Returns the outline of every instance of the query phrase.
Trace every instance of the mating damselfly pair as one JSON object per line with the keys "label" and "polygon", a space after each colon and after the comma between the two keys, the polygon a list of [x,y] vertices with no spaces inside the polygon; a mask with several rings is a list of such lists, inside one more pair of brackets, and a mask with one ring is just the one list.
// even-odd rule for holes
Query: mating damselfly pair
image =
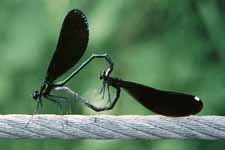
{"label": "mating damselfly pair", "polygon": [[[94,54],[80,65],[77,69],[70,74],[62,81],[56,82],[57,79],[68,71],[76,65],[83,55],[87,47],[89,38],[89,31],[88,26],[87,19],[83,12],[79,10],[75,9],[70,11],[66,16],[62,25],[61,31],[59,37],[57,46],[52,58],[49,64],[46,76],[43,82],[39,91],[34,91],[32,95],[33,95],[33,99],[37,101],[37,111],[42,104],[43,97],[44,98],[60,105],[60,101],[68,101],[69,99],[65,97],[61,96],[57,96],[52,94],[53,90],[63,91],[71,95],[73,100],[77,100],[92,109],[96,111],[101,111],[108,110],[112,109],[115,105],[120,96],[121,89],[123,89],[129,93],[133,97],[144,106],[150,110],[156,113],[167,116],[173,116],[175,117],[192,115],[197,113],[201,111],[203,104],[201,100],[196,96],[188,94],[160,90],[140,84],[134,82],[126,81],[116,78],[110,77],[113,70],[113,62],[111,58],[106,54]],[[96,106],[81,96],[70,88],[65,85],[94,59],[105,59],[108,64],[108,68],[102,71],[99,77],[100,80],[102,80],[102,88],[100,92],[105,96],[105,90],[108,94],[108,99],[106,105],[100,106]],[[109,88],[114,88],[114,95],[110,95],[110,91]]]}

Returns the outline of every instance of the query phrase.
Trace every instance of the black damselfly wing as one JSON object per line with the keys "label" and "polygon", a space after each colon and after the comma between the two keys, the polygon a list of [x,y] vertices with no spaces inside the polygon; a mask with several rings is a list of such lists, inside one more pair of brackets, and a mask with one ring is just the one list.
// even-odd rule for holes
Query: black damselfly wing
{"label": "black damselfly wing", "polygon": [[55,80],[60,76],[63,74],[76,64],[80,59],[84,53],[87,47],[88,43],[88,39],[89,33],[87,20],[85,15],[79,10],[71,10],[66,16],[62,25],[61,31],[59,37],[57,46],[54,54],[48,67],[46,80],[51,82]]}
{"label": "black damselfly wing", "polygon": [[167,91],[158,90],[147,86],[132,82],[120,80],[118,79],[112,79],[114,83],[123,88],[139,102],[145,106],[147,108],[154,112],[162,115],[169,116],[177,117],[193,115],[201,111],[203,104],[201,100],[198,97],[187,94],[173,92]]}

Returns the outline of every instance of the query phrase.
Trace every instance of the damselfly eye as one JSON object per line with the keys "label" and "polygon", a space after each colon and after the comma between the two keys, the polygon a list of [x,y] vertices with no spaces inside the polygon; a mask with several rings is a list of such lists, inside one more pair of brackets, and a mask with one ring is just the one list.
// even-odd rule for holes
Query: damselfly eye
{"label": "damselfly eye", "polygon": [[100,80],[105,79],[106,75],[106,71],[104,69],[100,74],[99,78]]}
{"label": "damselfly eye", "polygon": [[40,95],[39,91],[35,90],[32,94],[32,98],[35,100],[37,100]]}

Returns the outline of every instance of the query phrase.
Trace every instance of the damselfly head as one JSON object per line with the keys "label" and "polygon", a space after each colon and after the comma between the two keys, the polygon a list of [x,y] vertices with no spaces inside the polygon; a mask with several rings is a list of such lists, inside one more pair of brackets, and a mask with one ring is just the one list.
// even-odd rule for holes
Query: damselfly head
{"label": "damselfly head", "polygon": [[34,92],[33,90],[32,97],[35,101],[39,98],[40,94],[41,93],[37,90],[35,90]]}
{"label": "damselfly head", "polygon": [[44,81],[41,86],[41,87],[39,91],[37,90],[33,91],[32,96],[32,97],[34,100],[38,100],[40,96],[41,97],[43,95],[45,95],[49,93],[52,88],[53,84],[51,87],[51,84],[49,82],[45,81]]}
{"label": "damselfly head", "polygon": [[99,80],[100,79],[101,80],[105,80],[106,78],[106,71],[104,69],[100,74]]}
{"label": "damselfly head", "polygon": [[100,74],[100,75],[99,79],[102,80],[106,80],[109,76],[112,70],[112,68],[108,68],[107,70],[103,70]]}

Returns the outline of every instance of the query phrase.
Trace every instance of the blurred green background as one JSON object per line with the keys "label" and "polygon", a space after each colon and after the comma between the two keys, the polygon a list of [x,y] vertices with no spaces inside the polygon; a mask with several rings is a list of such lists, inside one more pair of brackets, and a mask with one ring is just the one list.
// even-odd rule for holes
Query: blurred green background
{"label": "blurred green background", "polygon": [[[36,103],[32,101],[31,94],[33,90],[39,87],[45,76],[46,69],[57,43],[59,33],[64,17],[69,10],[76,8],[82,10],[87,16],[89,24],[90,34],[90,38],[89,45],[85,53],[80,62],[86,59],[93,53],[108,53],[112,58],[115,64],[115,68],[113,76],[128,80],[134,81],[160,89],[191,93],[198,96],[203,99],[204,105],[204,110],[198,115],[224,115],[225,79],[224,61],[225,53],[225,0],[201,0],[197,1],[191,0],[178,1],[172,0],[168,1],[160,0],[139,1],[135,0],[117,0],[113,1],[105,0],[84,1],[72,0],[47,0],[33,1],[17,0],[13,1],[1,0],[0,5],[0,62],[0,114],[32,114]],[[176,148],[179,149],[221,149],[225,147],[225,141],[200,141],[196,140],[180,141],[172,140],[150,141],[127,141],[111,140],[105,141],[97,140],[18,140],[16,141],[0,141],[0,147],[9,150],[52,149],[56,150],[65,149],[69,150],[104,149],[130,149],[128,150],[138,149],[142,150],[146,149],[167,150]],[[122,92],[121,96],[119,101],[113,110],[101,113],[97,113],[76,102],[74,103],[73,108],[77,114],[85,114],[89,115],[100,114],[125,115],[125,114],[148,115],[153,114],[138,103],[126,93]],[[100,66],[106,62],[99,62],[99,66],[91,65],[77,76],[72,82],[74,88],[81,94],[89,91],[88,90],[98,79],[98,75],[101,70]],[[42,113],[58,113],[53,107],[54,104],[45,101]]]}

